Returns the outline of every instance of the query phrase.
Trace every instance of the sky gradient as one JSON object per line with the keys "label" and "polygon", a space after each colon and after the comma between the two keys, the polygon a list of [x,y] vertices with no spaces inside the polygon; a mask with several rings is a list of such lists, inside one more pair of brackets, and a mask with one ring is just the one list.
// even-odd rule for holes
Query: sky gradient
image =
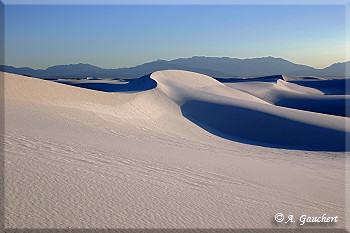
{"label": "sky gradient", "polygon": [[247,58],[268,56],[281,57],[296,63],[308,65],[318,68],[323,68],[337,62],[345,62],[345,7],[341,5],[45,5],[5,5],[5,64],[20,67],[45,68],[49,66],[61,64],[88,63],[104,68],[110,68],[129,67],[159,59],[169,60],[182,57],[209,56]]}

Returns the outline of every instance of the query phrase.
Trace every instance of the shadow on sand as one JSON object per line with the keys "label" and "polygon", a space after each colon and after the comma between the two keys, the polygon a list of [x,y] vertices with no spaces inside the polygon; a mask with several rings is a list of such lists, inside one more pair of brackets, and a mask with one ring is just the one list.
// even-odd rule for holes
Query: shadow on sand
{"label": "shadow on sand", "polygon": [[335,98],[313,98],[313,96],[309,96],[308,98],[295,96],[295,97],[282,98],[274,103],[275,105],[302,110],[327,114],[346,117],[350,117],[349,112],[345,110],[350,108],[349,98],[343,97],[343,96]]}
{"label": "shadow on sand", "polygon": [[327,95],[345,95],[347,94],[346,89],[346,82],[350,80],[350,79],[332,79],[328,80],[306,80],[288,81],[288,82],[297,84],[303,86],[307,87],[314,88],[323,92]]}
{"label": "shadow on sand", "polygon": [[246,108],[234,106],[198,101],[189,101],[181,107],[182,112],[185,117],[202,128],[215,135],[231,140],[254,145],[277,148],[286,149],[317,151],[345,151],[345,136],[349,136],[344,132],[299,122],[263,112]]}
{"label": "shadow on sand", "polygon": [[254,81],[267,82],[275,82],[279,79],[283,79],[282,75],[274,75],[270,76],[259,77],[243,78],[214,78],[218,81],[224,83],[228,82],[232,83],[241,82],[250,82]]}
{"label": "shadow on sand", "polygon": [[77,83],[68,81],[59,81],[57,82],[61,83],[74,86],[93,90],[107,92],[133,92],[144,91],[152,89],[156,87],[157,86],[157,82],[150,78],[150,74],[149,74],[136,79],[130,81],[130,82],[123,84],[118,83],[116,84],[111,83],[91,82],[81,82]]}
{"label": "shadow on sand", "polygon": [[[228,82],[232,83],[241,82],[250,82],[254,81],[265,82],[275,82],[279,79],[284,79],[282,75],[272,75],[270,76],[256,77],[238,78],[215,78],[216,80],[221,82],[223,83]],[[313,77],[303,77],[303,80],[318,80],[317,78]]]}

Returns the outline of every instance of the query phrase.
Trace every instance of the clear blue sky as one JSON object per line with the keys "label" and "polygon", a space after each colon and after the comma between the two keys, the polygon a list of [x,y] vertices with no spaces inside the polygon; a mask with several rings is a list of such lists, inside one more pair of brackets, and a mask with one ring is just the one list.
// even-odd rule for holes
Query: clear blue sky
{"label": "clear blue sky", "polygon": [[49,5],[45,6],[37,5],[5,5],[5,64],[20,67],[44,68],[59,64],[88,63],[105,68],[127,67],[159,59],[169,60],[181,57],[202,56],[223,56],[242,58],[268,56],[281,57],[296,63],[310,65],[317,68],[322,68],[336,62],[341,62],[345,60],[345,7],[341,5],[207,5]]}

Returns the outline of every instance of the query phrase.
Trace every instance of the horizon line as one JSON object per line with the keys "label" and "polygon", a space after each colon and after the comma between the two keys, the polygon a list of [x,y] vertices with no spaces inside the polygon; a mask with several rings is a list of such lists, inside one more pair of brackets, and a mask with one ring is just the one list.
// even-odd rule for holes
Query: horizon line
{"label": "horizon line", "polygon": [[198,55],[194,55],[190,57],[180,57],[172,59],[157,59],[150,61],[148,61],[134,65],[135,66],[115,67],[110,67],[112,68],[98,66],[91,63],[75,62],[77,63],[56,64],[49,66],[45,68],[33,68],[29,66],[18,66],[6,64],[3,65],[7,66],[11,66],[15,68],[29,68],[35,70],[45,70],[51,67],[58,66],[78,65],[81,64],[94,66],[103,69],[112,69],[131,68],[136,67],[140,65],[146,64],[158,61],[168,61],[166,62],[173,61],[179,59],[187,59],[199,57],[212,58],[225,58],[243,60],[248,60],[266,58],[282,59],[289,62],[299,65],[302,65],[310,67],[316,69],[324,69],[329,67],[335,64],[350,62],[350,60],[339,61],[332,63],[329,65],[322,68],[316,68],[313,66],[291,61],[282,57],[277,57],[269,55],[268,56],[254,57],[246,57],[242,58],[225,56],[212,56]]}

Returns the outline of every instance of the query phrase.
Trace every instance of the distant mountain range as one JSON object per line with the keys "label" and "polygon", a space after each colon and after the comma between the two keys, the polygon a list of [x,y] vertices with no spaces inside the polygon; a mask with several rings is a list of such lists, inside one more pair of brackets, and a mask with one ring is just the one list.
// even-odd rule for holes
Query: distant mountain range
{"label": "distant mountain range", "polygon": [[203,57],[195,56],[190,58],[181,58],[169,61],[163,60],[158,60],[133,67],[112,69],[103,69],[99,67],[88,64],[82,64],[58,65],[50,67],[46,69],[32,69],[27,67],[19,68],[11,66],[3,66],[2,70],[6,72],[47,79],[66,78],[84,78],[88,77],[105,78],[137,78],[142,76],[159,70],[172,69],[177,69],[191,71],[208,75],[214,77],[254,77],[276,75],[285,74],[290,75],[344,77],[345,75],[345,67],[350,66],[350,62],[337,63],[323,69],[316,69],[312,67],[304,65],[296,64],[282,58],[266,57],[259,58],[243,59],[224,57]]}

